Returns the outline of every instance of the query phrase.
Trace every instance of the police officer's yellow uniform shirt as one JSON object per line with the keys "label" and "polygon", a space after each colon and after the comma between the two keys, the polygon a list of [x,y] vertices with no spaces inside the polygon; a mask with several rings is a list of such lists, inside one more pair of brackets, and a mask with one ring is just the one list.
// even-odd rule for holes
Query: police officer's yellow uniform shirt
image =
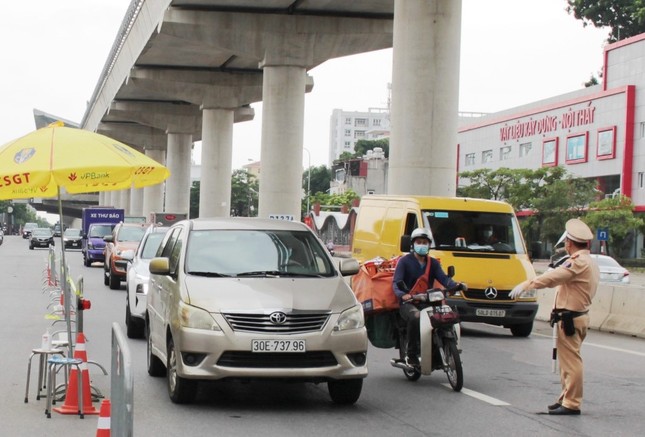
{"label": "police officer's yellow uniform shirt", "polygon": [[537,288],[537,289],[559,287],[556,297],[555,308],[581,312],[588,310],[595,295],[598,286],[600,274],[598,267],[590,256],[590,250],[584,249],[576,252],[565,262],[560,266],[537,277],[530,281],[527,285],[522,288],[526,289]]}

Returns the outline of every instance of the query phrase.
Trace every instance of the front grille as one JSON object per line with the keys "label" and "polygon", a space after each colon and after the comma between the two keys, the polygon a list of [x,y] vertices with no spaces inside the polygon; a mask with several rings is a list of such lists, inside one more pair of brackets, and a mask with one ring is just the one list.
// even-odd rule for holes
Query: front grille
{"label": "front grille", "polygon": [[233,330],[240,332],[249,332],[275,334],[289,334],[321,331],[329,318],[330,313],[310,312],[301,312],[284,313],[287,319],[281,324],[273,323],[270,318],[270,313],[266,314],[250,313],[224,313],[223,315]]}
{"label": "front grille", "polygon": [[329,351],[316,351],[301,353],[257,353],[241,351],[227,351],[222,354],[217,363],[218,366],[226,367],[247,368],[311,368],[336,366],[338,363],[333,354]]}
{"label": "front grille", "polygon": [[509,300],[509,294],[511,290],[503,290],[497,289],[497,296],[492,299],[488,298],[485,293],[487,291],[484,289],[473,289],[469,288],[466,292],[462,292],[466,299],[479,300],[492,301],[505,300]]}

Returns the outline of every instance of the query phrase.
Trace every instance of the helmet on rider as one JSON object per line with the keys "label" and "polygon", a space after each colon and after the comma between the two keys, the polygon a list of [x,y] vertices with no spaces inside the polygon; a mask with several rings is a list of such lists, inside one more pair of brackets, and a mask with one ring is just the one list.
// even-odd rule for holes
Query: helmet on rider
{"label": "helmet on rider", "polygon": [[[428,254],[430,246],[432,239],[428,230],[424,228],[416,228],[411,234],[411,239],[412,249],[417,255],[424,256]],[[417,241],[419,240],[427,240],[425,241]]]}

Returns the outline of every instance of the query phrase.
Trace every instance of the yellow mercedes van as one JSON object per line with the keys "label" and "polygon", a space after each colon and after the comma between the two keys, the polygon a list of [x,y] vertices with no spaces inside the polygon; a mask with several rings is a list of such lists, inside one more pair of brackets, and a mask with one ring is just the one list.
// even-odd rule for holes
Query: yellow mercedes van
{"label": "yellow mercedes van", "polygon": [[456,271],[455,280],[468,284],[468,290],[448,299],[448,304],[458,312],[462,321],[487,323],[509,328],[514,336],[524,337],[530,335],[538,307],[536,290],[529,291],[515,301],[508,296],[514,286],[527,279],[536,277],[513,207],[506,202],[469,198],[418,196],[368,195],[362,197],[354,229],[352,243],[352,256],[361,262],[380,257],[387,259],[410,251],[410,233],[419,226],[429,229],[433,237],[431,255],[440,261],[445,270],[452,265]]}

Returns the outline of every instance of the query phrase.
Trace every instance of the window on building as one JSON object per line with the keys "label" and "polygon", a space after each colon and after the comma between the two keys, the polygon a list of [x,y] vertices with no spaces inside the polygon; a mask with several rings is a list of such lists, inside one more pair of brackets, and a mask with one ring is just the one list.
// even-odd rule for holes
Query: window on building
{"label": "window on building", "polygon": [[379,119],[373,119],[372,121],[372,125],[375,126],[381,126],[381,120]]}
{"label": "window on building", "polygon": [[645,173],[643,172],[638,172],[638,188],[641,189],[645,188]]}
{"label": "window on building", "polygon": [[504,146],[500,148],[500,152],[499,157],[500,161],[510,159],[511,157],[511,146]]}
{"label": "window on building", "polygon": [[368,119],[364,118],[355,118],[354,123],[355,127],[367,127],[368,125]]}
{"label": "window on building", "polygon": [[354,130],[354,138],[364,138],[365,136],[365,131],[356,130],[355,132]]}
{"label": "window on building", "polygon": [[645,122],[641,122],[640,125],[640,137],[643,138],[645,137]]}
{"label": "window on building", "polygon": [[492,149],[490,150],[486,150],[482,152],[482,163],[488,163],[493,161],[493,151]]}
{"label": "window on building", "polygon": [[542,158],[542,166],[557,166],[558,144],[558,138],[546,139],[543,143]]}
{"label": "window on building", "polygon": [[347,149],[349,149],[352,145],[351,141],[345,141],[344,143],[344,147]]}
{"label": "window on building", "polygon": [[532,148],[532,143],[521,143],[519,147],[519,156],[522,157],[528,156]]}
{"label": "window on building", "polygon": [[351,130],[349,129],[345,129],[345,133],[344,136],[349,137],[351,136]]}
{"label": "window on building", "polygon": [[347,117],[346,119],[345,117],[345,124],[347,125],[351,125],[352,123],[352,119],[351,117]]}
{"label": "window on building", "polygon": [[465,155],[465,166],[474,166],[475,164],[475,153],[470,153]]}
{"label": "window on building", "polygon": [[578,134],[567,137],[566,144],[566,164],[572,164],[586,162],[587,160],[587,155],[588,133],[586,132],[582,134]]}
{"label": "window on building", "polygon": [[611,127],[598,130],[597,143],[597,160],[611,159],[615,158],[616,130],[616,126]]}

